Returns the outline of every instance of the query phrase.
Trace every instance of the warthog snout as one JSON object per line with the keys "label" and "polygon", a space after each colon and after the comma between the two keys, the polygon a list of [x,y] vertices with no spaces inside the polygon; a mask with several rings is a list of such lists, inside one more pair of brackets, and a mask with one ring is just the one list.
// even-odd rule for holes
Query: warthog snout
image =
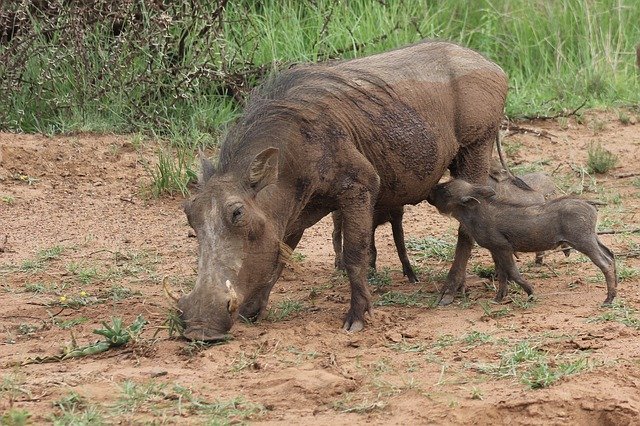
{"label": "warthog snout", "polygon": [[238,300],[234,290],[231,288],[226,297],[218,297],[207,300],[198,299],[198,300],[192,298],[188,295],[181,297],[178,301],[178,308],[181,313],[181,318],[184,322],[185,327],[183,335],[188,339],[202,341],[215,341],[224,340],[228,337],[227,332],[231,329],[238,307]]}

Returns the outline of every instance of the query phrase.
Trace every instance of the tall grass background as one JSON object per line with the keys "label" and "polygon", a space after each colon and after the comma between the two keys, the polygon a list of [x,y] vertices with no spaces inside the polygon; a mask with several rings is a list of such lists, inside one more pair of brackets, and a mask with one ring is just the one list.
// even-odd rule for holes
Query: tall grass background
{"label": "tall grass background", "polygon": [[640,80],[635,48],[640,42],[640,8],[635,0],[443,0],[436,2],[424,0],[264,0],[182,0],[170,1],[41,0],[30,2],[0,2],[0,130],[49,133],[82,131],[101,132],[138,132],[167,139],[180,152],[175,163],[166,151],[163,160],[182,183],[171,184],[172,176],[163,176],[165,167],[153,170],[155,180],[169,179],[159,190],[186,192],[184,181],[193,177],[193,154],[198,146],[216,144],[226,125],[240,112],[249,90],[267,75],[295,63],[362,56],[399,47],[426,38],[451,40],[476,50],[500,65],[508,73],[510,84],[506,113],[511,118],[553,114],[580,106],[591,107],[628,106],[638,108],[640,100]]}

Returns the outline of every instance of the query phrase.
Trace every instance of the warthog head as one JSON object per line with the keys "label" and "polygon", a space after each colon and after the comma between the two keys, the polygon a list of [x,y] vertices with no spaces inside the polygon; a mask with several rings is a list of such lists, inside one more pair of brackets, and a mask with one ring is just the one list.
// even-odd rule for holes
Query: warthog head
{"label": "warthog head", "polygon": [[265,310],[271,288],[277,279],[282,267],[282,243],[274,220],[268,217],[261,207],[269,198],[271,191],[267,188],[277,181],[278,167],[278,148],[268,148],[259,154],[241,170],[219,170],[206,160],[202,159],[203,173],[200,192],[185,203],[184,209],[190,225],[196,233],[199,245],[197,282],[193,290],[177,302],[185,325],[185,337],[194,340],[219,340],[224,338],[238,314],[251,320],[259,317]]}
{"label": "warthog head", "polygon": [[495,191],[491,188],[487,186],[472,184],[460,179],[456,179],[436,185],[431,191],[427,198],[428,202],[436,207],[441,214],[448,215],[452,215],[457,211],[459,207],[472,205],[474,203],[478,203],[481,199],[490,197],[495,195]]}

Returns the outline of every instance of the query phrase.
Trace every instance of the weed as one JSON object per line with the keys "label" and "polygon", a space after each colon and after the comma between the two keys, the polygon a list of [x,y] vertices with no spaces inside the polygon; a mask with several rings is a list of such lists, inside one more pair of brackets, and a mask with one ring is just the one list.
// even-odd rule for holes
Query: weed
{"label": "weed", "polygon": [[595,119],[591,121],[590,120],[589,127],[592,131],[594,135],[597,135],[603,132],[606,128],[606,122],[600,119]]}
{"label": "weed", "polygon": [[452,261],[455,250],[455,244],[453,241],[449,240],[440,239],[432,237],[427,237],[422,239],[409,239],[407,242],[407,248],[412,251],[416,252],[414,256],[424,259],[435,259],[441,261]]}
{"label": "weed", "polygon": [[29,398],[31,398],[31,395],[29,391],[22,388],[21,386],[25,382],[15,373],[4,374],[0,383],[0,396],[3,400],[7,401],[9,406],[12,406],[14,401],[21,395],[25,395]]}
{"label": "weed", "polygon": [[394,291],[387,292],[381,295],[379,299],[375,304],[379,306],[399,305],[413,307],[426,307],[433,306],[437,299],[438,295],[436,294],[426,292],[420,289],[410,293],[405,293]]}
{"label": "weed", "polygon": [[539,360],[522,375],[521,381],[533,389],[538,389],[547,387],[554,383],[565,376],[578,373],[588,368],[589,366],[587,358],[580,358],[574,361],[560,364],[555,368],[550,367],[546,359],[543,358]]}
{"label": "weed", "polygon": [[539,172],[543,170],[543,166],[547,165],[551,162],[545,159],[543,160],[538,160],[531,163],[524,163],[511,167],[511,171],[516,175],[522,175],[532,173]]}
{"label": "weed", "polygon": [[30,335],[36,332],[39,328],[37,325],[24,323],[18,325],[17,330],[18,334],[23,335]]}
{"label": "weed", "polygon": [[14,204],[15,200],[16,199],[12,196],[0,196],[0,201],[1,201],[6,204],[11,206],[12,205]]}
{"label": "weed", "polygon": [[78,263],[73,262],[67,265],[67,270],[77,278],[82,284],[86,285],[91,283],[98,275],[98,269],[94,266],[88,267]]}
{"label": "weed", "polygon": [[619,260],[616,263],[616,270],[618,277],[619,281],[622,282],[632,280],[637,278],[640,274],[640,270],[634,267],[628,266],[626,262]]}
{"label": "weed", "polygon": [[332,404],[334,410],[344,413],[356,413],[361,414],[383,409],[386,407],[387,403],[379,399],[372,400],[372,401],[366,398],[360,401],[356,402],[353,401],[353,395],[348,394]]}
{"label": "weed", "polygon": [[115,284],[106,292],[104,296],[114,301],[122,300],[137,295],[141,295],[140,291],[133,291],[129,288],[127,288],[119,284]]}
{"label": "weed", "polygon": [[54,320],[55,325],[64,330],[69,329],[78,325],[85,323],[89,321],[89,318],[85,317],[77,317],[79,318],[75,318],[67,320],[61,321],[57,319]]}
{"label": "weed", "polygon": [[424,352],[428,349],[425,344],[419,343],[407,342],[404,338],[400,342],[388,343],[386,346],[398,352],[409,353],[420,353]]}
{"label": "weed", "polygon": [[242,371],[246,369],[252,369],[256,370],[260,368],[258,362],[258,358],[261,354],[261,347],[259,347],[252,354],[247,354],[243,351],[233,362],[231,366],[230,370],[235,373]]}
{"label": "weed", "polygon": [[534,306],[536,300],[533,296],[523,295],[519,293],[511,293],[509,296],[514,306],[520,309],[528,309]]}
{"label": "weed", "polygon": [[457,340],[453,335],[449,334],[445,334],[443,335],[439,335],[435,342],[431,345],[435,348],[440,349],[442,349],[452,345],[456,343]]}
{"label": "weed", "polygon": [[368,282],[372,285],[379,289],[386,287],[391,285],[392,281],[389,268],[384,267],[381,271],[377,271],[373,269],[369,270]]}
{"label": "weed", "polygon": [[479,264],[475,264],[472,269],[473,273],[480,277],[480,278],[491,279],[495,278],[495,266],[493,265],[487,266]]}
{"label": "weed", "polygon": [[291,259],[296,262],[300,263],[304,261],[307,257],[308,256],[300,252],[294,251],[292,254]]}
{"label": "weed", "polygon": [[632,184],[635,188],[640,189],[640,177],[637,177],[632,180]]}
{"label": "weed", "polygon": [[471,399],[478,400],[483,400],[483,391],[480,389],[476,387],[473,387],[471,390],[471,396],[470,394]]}
{"label": "weed", "polygon": [[484,313],[484,317],[494,318],[494,319],[506,316],[512,313],[510,308],[505,307],[494,310],[490,307],[490,302],[484,301],[480,301],[479,303]]}
{"label": "weed", "polygon": [[629,125],[631,120],[631,117],[626,111],[620,110],[618,112],[618,119],[622,125]]}
{"label": "weed", "polygon": [[492,336],[490,334],[476,331],[471,331],[461,340],[469,346],[475,346],[490,342],[492,340]]}
{"label": "weed", "polygon": [[145,403],[153,401],[158,402],[162,402],[165,397],[164,389],[167,385],[165,384],[152,381],[145,384],[138,384],[131,380],[127,380],[121,384],[121,392],[115,407],[117,411],[125,413],[127,412],[132,413],[140,409]]}
{"label": "weed", "polygon": [[42,283],[37,282],[33,283],[28,283],[24,285],[24,291],[27,292],[39,294],[45,293],[47,291],[47,287]]}
{"label": "weed", "polygon": [[594,173],[603,174],[614,168],[618,160],[616,155],[604,148],[599,143],[590,145],[587,152],[588,156],[587,163],[588,169],[590,173]]}
{"label": "weed", "polygon": [[284,299],[277,304],[275,308],[270,308],[267,316],[267,320],[274,322],[281,321],[287,318],[291,315],[295,313],[303,311],[305,307],[303,303],[299,301],[295,300],[288,299]]}
{"label": "weed", "polygon": [[0,424],[8,426],[25,426],[30,424],[29,419],[31,415],[27,410],[18,408],[11,408],[3,413],[0,419]]}
{"label": "weed", "polygon": [[515,157],[519,153],[523,146],[521,142],[517,141],[515,141],[508,143],[504,142],[502,145],[505,154],[509,157]]}
{"label": "weed", "polygon": [[636,318],[636,310],[629,306],[621,299],[616,299],[612,305],[607,311],[600,315],[595,317],[589,318],[586,322],[594,323],[610,321],[614,321],[636,329],[640,329],[640,318]]}
{"label": "weed", "polygon": [[92,405],[87,406],[86,401],[76,392],[73,391],[53,404],[60,410],[60,413],[51,416],[52,423],[57,426],[68,425],[81,426],[100,425],[105,423],[100,410],[96,407]]}

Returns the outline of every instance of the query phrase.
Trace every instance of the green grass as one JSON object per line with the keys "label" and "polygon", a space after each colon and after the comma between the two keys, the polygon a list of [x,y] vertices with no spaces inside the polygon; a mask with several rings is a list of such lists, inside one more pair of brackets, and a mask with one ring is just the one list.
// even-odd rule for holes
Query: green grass
{"label": "green grass", "polygon": [[[6,11],[24,13],[30,25],[22,35],[0,45],[0,105],[0,130],[52,133],[81,131],[134,133],[169,140],[155,164],[146,165],[153,178],[152,193],[184,194],[194,178],[194,148],[214,145],[240,110],[246,94],[262,77],[295,63],[354,57],[385,51],[428,38],[451,40],[474,49],[500,65],[509,76],[510,89],[505,112],[511,117],[550,115],[573,109],[586,101],[585,107],[623,107],[640,102],[640,83],[635,65],[635,46],[640,38],[640,10],[634,0],[563,0],[543,2],[524,0],[433,1],[417,0],[371,2],[367,0],[344,2],[336,0],[300,1],[228,2],[220,15],[217,2],[180,0],[167,3],[165,8],[141,7],[135,2],[108,8],[101,14],[83,2],[66,2],[54,19],[44,20],[28,2],[8,2]],[[113,19],[123,22],[125,30],[114,37]],[[591,125],[596,133],[601,125],[595,121]]]}
{"label": "green grass", "polygon": [[390,291],[383,293],[375,303],[376,306],[391,306],[398,305],[410,307],[429,307],[434,305],[438,295],[433,293],[429,293],[421,289],[408,293],[396,291]]}
{"label": "green grass", "polygon": [[27,410],[19,408],[11,408],[3,413],[0,417],[0,423],[4,426],[25,426],[30,424],[29,419],[31,415]]}
{"label": "green grass", "polygon": [[391,285],[392,281],[389,268],[384,267],[379,271],[371,269],[369,273],[368,280],[369,284],[373,286],[378,290],[387,287]]}
{"label": "green grass", "polygon": [[590,368],[588,359],[581,356],[560,356],[550,359],[550,354],[540,349],[538,344],[530,340],[524,340],[517,343],[509,349],[501,353],[501,359],[499,364],[476,365],[477,370],[483,373],[492,375],[499,378],[515,378],[532,389],[538,389],[550,386],[565,376],[576,374]]}
{"label": "green grass", "polygon": [[411,238],[406,243],[407,249],[413,252],[414,256],[418,259],[435,259],[441,261],[445,261],[449,262],[453,260],[455,249],[455,241],[452,239],[444,239],[432,237],[427,237],[420,239]]}
{"label": "green grass", "polygon": [[586,322],[592,323],[596,323],[612,321],[621,323],[626,326],[640,330],[640,318],[637,317],[636,310],[628,305],[622,299],[616,299],[611,306],[603,313],[597,316],[589,318]]}
{"label": "green grass", "polygon": [[301,301],[286,299],[279,302],[276,306],[269,309],[267,316],[267,320],[274,322],[281,321],[287,318],[296,313],[304,310],[304,305]]}
{"label": "green grass", "polygon": [[590,173],[602,174],[606,173],[616,166],[618,160],[616,155],[613,154],[599,144],[592,144],[588,149],[587,165]]}

